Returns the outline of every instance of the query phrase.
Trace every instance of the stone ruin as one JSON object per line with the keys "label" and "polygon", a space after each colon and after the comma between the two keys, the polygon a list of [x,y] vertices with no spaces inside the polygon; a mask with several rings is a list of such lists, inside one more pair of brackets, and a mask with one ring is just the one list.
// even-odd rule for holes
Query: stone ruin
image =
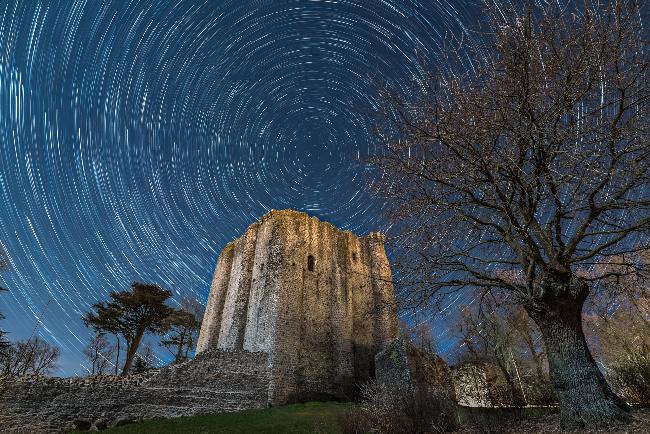
{"label": "stone ruin", "polygon": [[212,348],[233,353],[256,352],[268,354],[269,383],[268,404],[276,404],[322,397],[351,398],[355,392],[354,387],[374,377],[374,357],[384,344],[398,336],[398,330],[390,266],[385,252],[383,234],[373,233],[361,238],[299,211],[273,211],[251,226],[242,237],[226,246],[219,257],[197,346],[197,353]]}
{"label": "stone ruin", "polygon": [[300,212],[287,210],[270,212],[248,228],[243,236],[227,245],[219,256],[197,347],[196,359],[129,377],[98,376],[79,378],[48,378],[38,377],[0,378],[0,425],[2,432],[59,432],[71,429],[96,429],[137,420],[264,407],[302,400],[328,398],[353,398],[357,387],[375,376],[375,354],[398,335],[390,267],[385,253],[383,236],[375,232],[361,238]]}
{"label": "stone ruin", "polygon": [[260,353],[243,353],[235,357],[226,352],[208,351],[189,361],[140,374],[123,377],[108,375],[67,378],[55,378],[31,376],[19,377],[0,377],[0,433],[58,433],[73,430],[96,430],[157,417],[166,418],[205,413],[266,407],[265,398],[269,383],[266,354]]}
{"label": "stone ruin", "polygon": [[452,374],[453,382],[458,398],[458,404],[467,407],[492,407],[498,405],[493,402],[493,397],[490,391],[485,365],[479,364],[466,363],[454,367]]}
{"label": "stone ruin", "polygon": [[315,399],[351,399],[357,396],[359,387],[376,377],[379,382],[421,384],[435,388],[464,406],[493,406],[484,370],[461,366],[451,371],[442,358],[419,350],[399,336],[390,266],[385,252],[383,234],[371,233],[361,238],[298,211],[272,211],[250,226],[242,236],[226,246],[218,258],[194,359],[128,377],[98,376],[69,378],[27,377],[0,377],[0,432],[58,433],[73,429],[92,430],[158,417],[164,418],[265,407]]}
{"label": "stone ruin", "polygon": [[375,356],[376,362],[376,379],[378,383],[416,386],[428,388],[453,401],[457,401],[456,390],[454,386],[452,370],[444,360],[435,354],[423,351],[417,348],[402,336],[390,342]]}

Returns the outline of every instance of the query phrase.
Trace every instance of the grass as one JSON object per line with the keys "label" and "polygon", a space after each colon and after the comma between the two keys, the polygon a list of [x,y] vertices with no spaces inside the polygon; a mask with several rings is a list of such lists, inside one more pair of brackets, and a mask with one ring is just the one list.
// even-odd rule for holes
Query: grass
{"label": "grass", "polygon": [[224,413],[167,419],[154,419],[135,424],[126,425],[101,431],[108,433],[127,433],[131,434],[150,433],[180,433],[184,434],[193,433],[286,433],[310,433],[329,434],[340,433],[338,421],[344,412],[350,408],[352,404],[329,402],[312,402],[265,409],[243,411],[231,413]]}

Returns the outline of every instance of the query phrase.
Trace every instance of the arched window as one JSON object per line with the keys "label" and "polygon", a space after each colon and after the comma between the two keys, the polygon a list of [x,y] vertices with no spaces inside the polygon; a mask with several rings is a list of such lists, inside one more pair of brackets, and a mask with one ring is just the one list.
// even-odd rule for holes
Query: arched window
{"label": "arched window", "polygon": [[307,265],[308,271],[314,271],[315,261],[315,259],[313,255],[308,255],[307,261]]}

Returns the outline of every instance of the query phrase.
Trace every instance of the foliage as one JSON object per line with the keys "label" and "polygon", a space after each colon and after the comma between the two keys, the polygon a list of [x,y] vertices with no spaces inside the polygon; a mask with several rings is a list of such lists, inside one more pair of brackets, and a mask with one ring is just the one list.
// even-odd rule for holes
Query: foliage
{"label": "foliage", "polygon": [[349,413],[343,420],[343,432],[352,434],[374,432],[404,434],[447,432],[454,430],[457,424],[456,407],[455,403],[447,397],[427,388],[404,384],[383,384],[376,381],[365,386],[363,393],[363,400],[360,404],[358,409]]}
{"label": "foliage", "polygon": [[164,334],[166,330],[165,320],[175,310],[164,303],[171,297],[171,292],[163,289],[156,285],[134,282],[131,286],[131,290],[110,293],[110,302],[98,302],[93,305],[93,309],[84,315],[83,320],[86,325],[92,327],[99,333],[110,333],[124,337],[126,344],[126,355],[122,375],[128,374],[142,339],[145,333]]}
{"label": "foliage", "polygon": [[165,320],[165,328],[169,330],[165,338],[160,342],[163,346],[167,347],[174,356],[174,363],[182,361],[188,358],[188,354],[194,347],[201,325],[202,308],[200,304],[194,299],[185,298],[181,300],[181,308],[171,313]]}
{"label": "foliage", "polygon": [[629,402],[639,405],[650,406],[650,354],[635,354],[629,356],[629,358],[616,363],[609,367],[610,371],[609,377],[614,385]]}
{"label": "foliage", "polygon": [[45,375],[50,373],[56,369],[58,360],[60,356],[60,349],[35,336],[27,340],[15,342],[8,347],[0,351],[0,374],[9,376],[38,375]]}
{"label": "foliage", "polygon": [[147,341],[141,350],[139,350],[135,357],[135,360],[132,371],[133,373],[138,374],[142,373],[154,368],[155,361],[155,357],[152,345],[150,341]]}

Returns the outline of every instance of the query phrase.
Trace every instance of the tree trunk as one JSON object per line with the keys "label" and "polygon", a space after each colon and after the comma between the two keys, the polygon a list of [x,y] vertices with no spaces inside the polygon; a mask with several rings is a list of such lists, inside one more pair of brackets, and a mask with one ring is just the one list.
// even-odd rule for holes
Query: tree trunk
{"label": "tree trunk", "polygon": [[121,375],[124,376],[128,375],[132,364],[145,331],[137,331],[133,341],[127,344],[127,350],[125,364],[123,369]]}
{"label": "tree trunk", "polygon": [[181,362],[182,358],[182,352],[184,344],[184,329],[180,334],[179,339],[179,343],[175,357],[175,363]]}
{"label": "tree trunk", "polygon": [[583,332],[581,315],[584,302],[589,291],[588,284],[575,277],[566,278],[554,276],[550,278],[546,276],[538,285],[536,292],[542,296],[525,307],[539,327],[543,337],[549,364],[550,378],[560,404],[560,416],[562,428],[573,428],[594,425],[607,425],[614,421],[627,420],[630,408],[626,403],[613,393],[597,365],[590,352]]}
{"label": "tree trunk", "polygon": [[115,363],[115,375],[118,375],[118,371],[120,354],[120,349],[121,345],[119,337],[119,335],[115,334],[115,335],[117,342],[116,360]]}
{"label": "tree trunk", "polygon": [[495,359],[499,368],[505,379],[508,384],[509,389],[511,397],[511,403],[500,403],[503,405],[523,406],[527,404],[526,403],[524,398],[523,391],[516,384],[511,373],[507,368],[507,364],[505,361],[505,356],[502,351],[497,351],[495,355]]}

